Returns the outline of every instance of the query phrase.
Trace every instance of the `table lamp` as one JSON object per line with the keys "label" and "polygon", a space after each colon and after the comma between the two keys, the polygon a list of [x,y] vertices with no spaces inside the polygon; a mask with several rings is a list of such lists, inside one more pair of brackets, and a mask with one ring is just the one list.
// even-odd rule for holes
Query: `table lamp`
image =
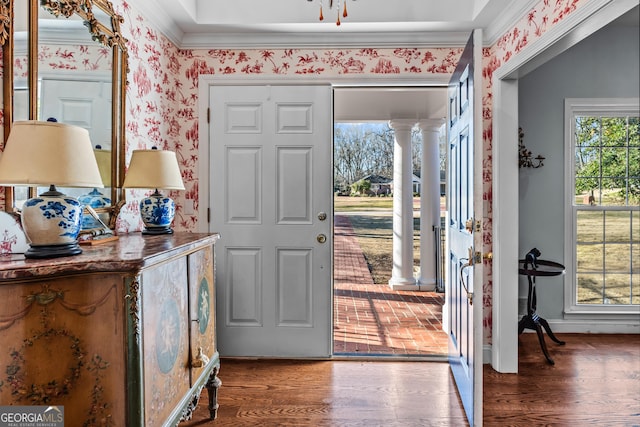
{"label": "table lamp", "polygon": [[163,196],[157,189],[185,190],[175,152],[160,150],[155,148],[147,150],[134,150],[122,187],[127,188],[155,189],[154,193],[140,201],[140,214],[145,227],[142,234],[172,234],[171,224],[175,215],[175,203],[171,198]]}
{"label": "table lamp", "polygon": [[55,122],[33,121],[23,121],[13,123],[3,154],[0,158],[0,185],[49,186],[49,190],[25,202],[21,212],[21,220],[24,231],[31,246],[25,253],[25,258],[48,258],[75,255],[82,253],[77,239],[81,228],[83,207],[77,199],[63,194],[56,189],[56,185],[67,187],[103,187],[88,131],[79,127]]}

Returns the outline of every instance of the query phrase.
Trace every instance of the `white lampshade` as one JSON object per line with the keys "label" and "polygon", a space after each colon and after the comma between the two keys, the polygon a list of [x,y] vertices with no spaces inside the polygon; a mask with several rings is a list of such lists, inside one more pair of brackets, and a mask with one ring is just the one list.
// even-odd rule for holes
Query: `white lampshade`
{"label": "white lampshade", "polygon": [[150,149],[148,150],[134,150],[132,156],[123,185],[124,188],[165,189],[176,190],[185,190],[175,153],[171,151]]}
{"label": "white lampshade", "polygon": [[42,186],[57,185],[63,187],[104,187],[93,150],[88,131],[80,127],[54,122],[32,121],[23,121],[13,123],[3,154],[0,158],[0,185],[17,185]]}

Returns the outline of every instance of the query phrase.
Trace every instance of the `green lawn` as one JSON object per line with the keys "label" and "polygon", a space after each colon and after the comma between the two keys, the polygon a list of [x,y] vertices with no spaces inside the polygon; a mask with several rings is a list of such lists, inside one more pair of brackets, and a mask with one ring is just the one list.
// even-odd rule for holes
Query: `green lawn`
{"label": "green lawn", "polygon": [[[353,215],[349,217],[373,278],[375,284],[387,284],[391,277],[393,244],[392,240],[393,226],[392,215],[388,214],[372,215]],[[343,212],[351,212],[385,210],[391,211],[393,204],[393,197],[355,197],[335,196],[334,201],[334,208],[336,213]],[[419,226],[420,218],[414,218],[414,266],[419,266]],[[413,203],[419,203],[419,199],[415,198]]]}
{"label": "green lawn", "polygon": [[[578,240],[578,302],[582,304],[629,304],[630,300],[635,304],[640,304],[640,212],[633,212],[633,218],[628,212],[615,212],[579,211]],[[392,262],[392,215],[349,215],[359,243],[362,248],[375,283],[387,284],[391,276]],[[387,209],[392,209],[393,197],[334,197],[335,213]],[[419,218],[414,220],[414,266],[419,266]],[[630,229],[633,229],[634,243],[630,244]],[[633,275],[628,275],[633,261]],[[601,274],[606,267],[607,275]]]}
{"label": "green lawn", "polygon": [[360,211],[364,210],[385,208],[383,209],[391,209],[393,205],[393,197],[369,197],[365,196],[361,197],[343,196],[336,196],[334,199],[334,208],[336,212]]}
{"label": "green lawn", "polygon": [[[392,266],[392,228],[392,215],[382,216],[358,215],[349,215],[355,233],[373,277],[374,283],[379,284],[387,284],[391,278]],[[414,220],[414,266],[419,266],[419,217]]]}
{"label": "green lawn", "polygon": [[[577,260],[578,304],[640,304],[640,213],[626,211],[579,211],[577,229]],[[601,273],[606,270],[606,274]]]}

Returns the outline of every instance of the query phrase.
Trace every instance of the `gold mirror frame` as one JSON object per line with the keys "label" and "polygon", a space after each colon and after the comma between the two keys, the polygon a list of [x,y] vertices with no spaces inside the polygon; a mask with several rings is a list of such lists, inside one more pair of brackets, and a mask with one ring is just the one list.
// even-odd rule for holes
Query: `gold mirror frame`
{"label": "gold mirror frame", "polygon": [[[122,204],[122,185],[124,178],[125,146],[126,78],[128,71],[128,55],[125,38],[121,35],[120,24],[125,20],[114,11],[112,3],[108,0],[27,0],[28,4],[28,61],[29,119],[36,119],[38,98],[38,11],[41,7],[56,17],[63,16],[68,18],[75,14],[82,19],[92,39],[112,50],[112,83],[111,140],[112,153],[111,164],[111,194],[112,206],[97,211],[109,212],[109,226],[114,229],[117,213]],[[7,140],[14,118],[13,108],[14,102],[14,77],[13,73],[14,51],[14,0],[0,0],[0,41],[3,51],[3,92],[4,114],[4,141]],[[5,187],[5,212],[15,212],[14,194],[13,187]],[[106,15],[110,22],[100,22],[93,12],[98,9]]]}

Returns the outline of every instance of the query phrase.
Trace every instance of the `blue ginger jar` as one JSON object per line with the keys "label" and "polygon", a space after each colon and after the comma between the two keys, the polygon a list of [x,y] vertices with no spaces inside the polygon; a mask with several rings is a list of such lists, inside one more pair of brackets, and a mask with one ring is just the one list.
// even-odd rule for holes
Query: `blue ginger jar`
{"label": "blue ginger jar", "polygon": [[168,234],[173,233],[171,226],[175,213],[175,203],[171,198],[164,196],[156,190],[153,194],[141,200],[140,205],[140,214],[145,227],[143,234]]}

